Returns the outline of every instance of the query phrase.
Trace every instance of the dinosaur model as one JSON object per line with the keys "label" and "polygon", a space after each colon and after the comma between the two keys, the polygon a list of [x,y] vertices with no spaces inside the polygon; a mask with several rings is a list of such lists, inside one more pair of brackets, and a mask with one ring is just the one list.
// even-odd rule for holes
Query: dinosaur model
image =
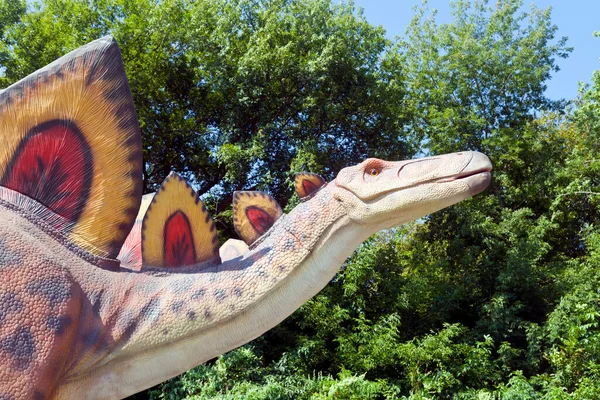
{"label": "dinosaur model", "polygon": [[303,201],[286,215],[269,195],[257,192],[234,193],[234,224],[243,241],[229,241],[219,250],[215,225],[195,191],[176,174],[171,174],[156,193],[142,197],[142,157],[139,127],[118,47],[112,38],[105,37],[80,48],[0,92],[0,399],[92,399],[125,397],[178,374],[249,341],[276,325],[318,292],[330,281],[345,260],[361,242],[377,231],[411,221],[479,193],[490,183],[491,161],[480,153],[468,152],[397,162],[370,159],[341,171],[329,184],[316,174],[298,174],[295,187]]}

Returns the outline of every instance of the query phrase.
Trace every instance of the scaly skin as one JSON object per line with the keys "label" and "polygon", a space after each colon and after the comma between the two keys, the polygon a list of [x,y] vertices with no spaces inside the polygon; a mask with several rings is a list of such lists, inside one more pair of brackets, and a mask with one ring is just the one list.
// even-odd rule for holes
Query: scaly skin
{"label": "scaly skin", "polygon": [[402,162],[388,162],[372,159],[341,171],[336,179],[282,218],[240,258],[221,263],[205,263],[168,272],[164,270],[108,268],[106,262],[65,244],[62,234],[6,201],[0,201],[0,334],[0,399],[23,398],[92,399],[124,397],[169,378],[251,340],[277,324],[325,286],[356,247],[374,232],[418,218],[469,197],[483,190],[489,184],[491,166],[486,156],[468,152]]}

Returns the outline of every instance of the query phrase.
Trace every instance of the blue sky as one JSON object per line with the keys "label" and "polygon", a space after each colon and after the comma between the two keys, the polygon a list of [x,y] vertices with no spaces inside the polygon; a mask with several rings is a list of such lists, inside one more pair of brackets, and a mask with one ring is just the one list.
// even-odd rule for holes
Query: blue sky
{"label": "blue sky", "polygon": [[[600,31],[600,0],[537,0],[529,1],[525,0],[526,10],[532,2],[536,7],[544,9],[552,6],[552,22],[558,26],[557,38],[564,36],[568,37],[568,47],[575,47],[568,59],[558,59],[558,64],[561,69],[547,84],[547,96],[553,99],[558,99],[562,98],[571,99],[577,95],[578,82],[589,82],[594,70],[600,69],[600,39],[592,35],[594,31]],[[421,4],[420,0],[355,0],[355,4],[363,8],[367,20],[374,25],[382,25],[386,30],[389,37],[393,37],[397,35],[404,36],[407,27],[414,14],[412,9],[415,4]],[[437,23],[451,23],[450,0],[428,0],[429,9],[438,9]],[[494,0],[490,0],[490,4],[494,4]]]}

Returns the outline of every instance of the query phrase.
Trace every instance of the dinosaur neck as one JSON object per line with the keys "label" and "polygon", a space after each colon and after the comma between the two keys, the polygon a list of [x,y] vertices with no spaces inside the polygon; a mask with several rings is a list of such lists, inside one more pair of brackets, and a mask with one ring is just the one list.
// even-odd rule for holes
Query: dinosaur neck
{"label": "dinosaur neck", "polygon": [[280,322],[327,284],[348,256],[365,238],[364,230],[356,228],[346,215],[342,206],[332,198],[330,191],[326,186],[312,198],[296,207],[289,215],[282,216],[268,233],[242,258],[218,265],[192,268],[175,273],[155,272],[136,273],[132,272],[111,273],[113,289],[105,288],[103,295],[112,297],[111,302],[97,299],[103,319],[112,322],[110,335],[121,348],[102,360],[103,366],[94,368],[93,376],[83,371],[60,389],[59,394],[66,398],[78,394],[80,389],[90,393],[110,393],[115,396],[124,396],[142,389],[150,382],[159,382],[182,372],[251,340]]}

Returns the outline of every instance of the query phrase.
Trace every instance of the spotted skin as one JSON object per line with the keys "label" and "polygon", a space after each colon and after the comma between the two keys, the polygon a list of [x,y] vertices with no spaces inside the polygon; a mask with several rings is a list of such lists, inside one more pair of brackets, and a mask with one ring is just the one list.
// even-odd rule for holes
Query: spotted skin
{"label": "spotted skin", "polygon": [[[41,248],[34,252],[27,250],[34,238],[30,232],[17,232],[6,225],[16,223],[15,218],[0,218],[0,236],[4,250],[0,254],[0,282],[0,354],[0,387],[4,390],[8,389],[11,396],[16,399],[39,398],[50,398],[55,391],[59,375],[69,364],[69,355],[75,335],[73,322],[78,320],[78,310],[81,303],[82,293],[71,278],[67,270],[57,263],[50,249],[45,250]],[[17,270],[13,263],[16,259],[21,260]],[[49,374],[49,370],[58,372]]]}

